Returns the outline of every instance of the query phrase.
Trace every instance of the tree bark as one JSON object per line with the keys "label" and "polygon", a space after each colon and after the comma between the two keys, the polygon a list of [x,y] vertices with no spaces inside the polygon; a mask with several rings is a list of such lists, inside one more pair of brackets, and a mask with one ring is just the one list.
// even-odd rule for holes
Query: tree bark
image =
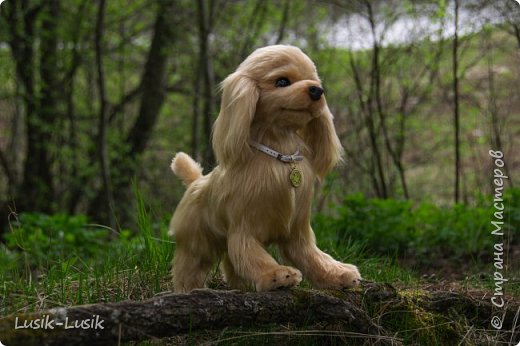
{"label": "tree bark", "polygon": [[[375,318],[369,314],[388,315],[390,311],[396,311],[401,315],[407,311],[411,313],[420,311],[422,318],[428,313],[451,318],[460,317],[460,323],[466,323],[472,327],[490,329],[489,323],[493,314],[493,307],[488,298],[474,298],[463,293],[442,291],[399,291],[387,284],[365,283],[362,289],[343,291],[320,291],[297,288],[289,290],[256,293],[235,291],[197,290],[189,294],[162,294],[141,302],[132,301],[104,304],[97,304],[55,309],[41,312],[8,316],[0,319],[0,330],[7,331],[2,337],[4,344],[49,345],[73,344],[78,345],[94,345],[173,336],[205,330],[220,330],[226,327],[257,327],[278,324],[292,324],[303,326],[326,322],[336,325],[340,324],[342,331],[362,334],[364,338],[377,340],[381,344],[401,345],[401,340],[394,337],[387,336],[385,330],[373,321],[381,321],[381,315]],[[515,315],[520,306],[517,302],[510,302],[503,309],[502,330],[513,329],[515,322]],[[54,329],[14,329],[23,323],[47,317],[53,322]],[[70,328],[76,321],[88,321],[92,327],[88,329],[65,329],[65,325],[59,326],[55,323],[66,323]]]}
{"label": "tree bark", "polygon": [[[278,291],[259,293],[244,293],[237,291],[198,290],[188,294],[171,294],[161,295],[142,302],[128,301],[118,303],[89,305],[51,310],[40,313],[12,316],[0,319],[0,329],[12,331],[1,339],[8,345],[14,342],[26,345],[44,344],[49,345],[59,345],[63,343],[79,345],[87,344],[91,345],[122,341],[141,340],[153,337],[167,337],[206,329],[213,330],[231,327],[269,325],[275,323],[293,323],[301,325],[317,322],[336,321],[344,322],[354,331],[366,334],[381,335],[381,329],[373,323],[365,312],[350,302],[323,292],[298,289],[288,291]],[[18,326],[22,325],[22,320],[34,320],[45,315],[57,322],[64,322],[67,317],[69,325],[78,320],[91,319],[98,315],[104,329],[89,330],[57,328],[51,330],[14,329],[18,316]]]}

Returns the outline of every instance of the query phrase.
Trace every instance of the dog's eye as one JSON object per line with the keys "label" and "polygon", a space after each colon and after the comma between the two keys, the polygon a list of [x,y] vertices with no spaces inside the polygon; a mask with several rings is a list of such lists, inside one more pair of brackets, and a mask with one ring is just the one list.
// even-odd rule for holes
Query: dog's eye
{"label": "dog's eye", "polygon": [[288,78],[283,77],[276,80],[275,85],[277,87],[286,87],[290,85],[291,84]]}

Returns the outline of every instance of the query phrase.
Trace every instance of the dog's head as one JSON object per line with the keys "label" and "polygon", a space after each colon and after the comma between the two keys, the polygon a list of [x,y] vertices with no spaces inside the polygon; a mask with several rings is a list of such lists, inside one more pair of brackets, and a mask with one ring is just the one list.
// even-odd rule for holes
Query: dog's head
{"label": "dog's head", "polygon": [[323,177],[328,170],[340,159],[342,150],[332,122],[333,118],[326,103],[323,89],[314,64],[299,48],[283,45],[275,45],[258,49],[243,61],[237,69],[222,82],[222,100],[220,113],[215,123],[213,138],[213,145],[219,164],[230,165],[240,160],[245,160],[250,152],[249,143],[251,126],[254,122],[274,127],[292,128],[300,135],[312,152],[310,159],[319,178]]}

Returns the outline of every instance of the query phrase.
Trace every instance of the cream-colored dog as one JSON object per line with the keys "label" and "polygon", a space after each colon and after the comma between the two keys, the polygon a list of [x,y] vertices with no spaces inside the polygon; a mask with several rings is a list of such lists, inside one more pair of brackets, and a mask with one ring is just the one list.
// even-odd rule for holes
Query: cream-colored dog
{"label": "cream-colored dog", "polygon": [[[170,231],[176,238],[176,248],[173,264],[174,290],[180,293],[203,287],[213,265],[219,260],[226,281],[232,288],[247,289],[252,282],[257,292],[298,285],[304,274],[315,287],[343,288],[357,286],[360,280],[358,269],[353,265],[341,263],[317,248],[314,234],[310,225],[311,205],[315,183],[321,180],[341,157],[342,148],[333,126],[333,118],[328,108],[314,63],[301,50],[293,46],[275,45],[256,50],[230,75],[222,82],[222,100],[220,113],[214,125],[213,146],[218,164],[210,174],[202,175],[202,168],[185,153],[177,153],[170,168],[186,183],[187,189],[171,220]],[[266,245],[276,243],[286,265],[279,265],[265,249]]]}

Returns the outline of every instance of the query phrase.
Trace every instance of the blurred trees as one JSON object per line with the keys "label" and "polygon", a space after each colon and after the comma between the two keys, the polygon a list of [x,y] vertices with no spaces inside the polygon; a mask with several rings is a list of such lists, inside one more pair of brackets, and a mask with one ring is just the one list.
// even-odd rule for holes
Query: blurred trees
{"label": "blurred trees", "polygon": [[[337,82],[334,89],[342,88],[342,92],[329,96],[329,100],[346,94],[341,106],[332,110],[336,115],[340,114],[347,128],[343,133],[343,142],[346,149],[349,167],[344,169],[343,174],[365,193],[382,198],[431,198],[441,203],[470,202],[476,192],[487,192],[481,179],[489,179],[489,165],[482,144],[495,145],[496,141],[486,142],[488,138],[497,137],[493,120],[484,115],[489,99],[481,99],[487,69],[484,57],[490,56],[483,28],[493,28],[490,40],[501,46],[501,62],[494,61],[494,67],[488,71],[496,76],[497,66],[502,66],[500,79],[502,87],[514,84],[518,77],[518,70],[504,67],[516,65],[518,61],[511,39],[497,43],[504,36],[500,33],[503,28],[514,36],[514,22],[510,21],[513,14],[493,9],[494,4],[486,1],[471,1],[460,3],[449,1],[397,4],[393,2],[369,1],[329,1],[346,14],[345,21],[351,31],[343,31],[354,47],[362,40],[365,49],[350,49],[336,65],[346,71],[349,78]],[[500,104],[518,104],[518,97],[502,90],[501,95],[493,99]],[[504,152],[512,160],[514,138],[509,137]],[[500,122],[518,126],[511,114],[502,114]],[[516,14],[520,13],[520,7],[509,6],[509,10]],[[499,131],[508,131],[502,126]],[[337,52],[332,54],[338,59]]]}
{"label": "blurred trees", "polygon": [[[186,150],[200,161],[208,172],[215,164],[210,142],[212,124],[219,111],[218,84],[255,48],[273,43],[290,43],[302,47],[316,63],[327,92],[328,103],[336,117],[336,126],[347,152],[347,166],[339,168],[340,175],[326,184],[324,198],[358,190],[372,196],[419,199],[430,195],[441,201],[453,200],[453,179],[460,174],[460,199],[466,202],[475,189],[483,190],[482,180],[489,175],[485,158],[489,142],[509,156],[518,126],[512,115],[517,115],[518,94],[506,87],[519,82],[518,59],[519,35],[518,8],[475,0],[459,4],[465,22],[453,40],[454,1],[411,2],[355,1],[329,0],[325,1],[143,0],[130,2],[123,0],[8,0],[0,7],[0,77],[7,82],[0,86],[0,210],[4,222],[9,211],[88,213],[97,220],[114,227],[131,219],[131,185],[134,177],[148,193],[154,194],[160,212],[171,211],[181,192],[168,171],[168,163],[175,151]],[[477,19],[472,30],[467,29],[467,16]],[[451,136],[459,117],[458,137]],[[458,175],[448,172],[456,161]],[[449,116],[457,103],[458,118]],[[508,165],[514,169],[513,157]]]}
{"label": "blurred trees", "polygon": [[[141,161],[141,157],[149,142],[155,126],[166,95],[168,51],[172,47],[177,34],[174,23],[170,20],[174,15],[175,7],[172,1],[165,0],[157,2],[155,20],[152,33],[151,44],[148,50],[143,71],[138,84],[139,94],[137,115],[127,134],[122,139],[122,146],[119,153],[110,163],[108,158],[106,138],[106,128],[109,124],[107,115],[103,108],[104,94],[100,84],[100,123],[97,144],[101,152],[99,159],[103,184],[90,205],[89,214],[94,215],[96,219],[107,220],[115,213],[121,215],[128,209],[122,208],[117,208],[117,204],[128,204],[130,200],[131,186],[132,179]],[[114,171],[120,173],[111,178],[112,173],[108,169],[110,164]],[[101,55],[98,60],[98,69],[102,66]],[[100,81],[104,79],[104,74],[97,73]],[[110,185],[114,179],[114,192]],[[114,221],[110,226],[116,226]],[[101,36],[97,38],[101,40]],[[119,116],[116,112],[115,116]]]}
{"label": "blurred trees", "polygon": [[[343,7],[345,11],[358,14],[367,29],[367,41],[371,42],[369,50],[358,52],[352,50],[348,52],[348,71],[352,76],[353,88],[348,108],[354,126],[351,133],[354,137],[355,141],[347,151],[354,164],[368,175],[374,195],[381,198],[396,197],[401,196],[406,199],[410,198],[403,155],[408,140],[409,120],[424,104],[432,99],[432,84],[437,82],[439,67],[445,44],[442,39],[437,42],[411,41],[405,47],[393,46],[384,47],[384,42],[392,27],[397,25],[398,21],[404,18],[419,20],[420,16],[427,16],[443,25],[445,19],[436,6],[433,10],[411,7],[393,11],[390,4],[367,1],[363,1]],[[420,28],[412,28],[411,37],[427,34]],[[364,152],[363,148],[370,148],[369,152]],[[422,61],[415,65],[414,61]],[[400,186],[396,187],[396,180]]]}
{"label": "blurred trees", "polygon": [[[20,113],[13,116],[14,128],[19,128],[18,122],[22,122],[25,129],[25,151],[20,144],[10,155],[3,153],[10,191],[9,202],[14,210],[35,210],[50,212],[61,210],[76,211],[80,204],[89,205],[87,210],[98,219],[115,226],[114,215],[125,209],[116,208],[118,204],[127,202],[130,184],[151,136],[166,94],[168,51],[176,36],[173,1],[144,2],[139,5],[148,7],[154,23],[151,30],[142,27],[141,21],[147,17],[138,13],[136,22],[135,9],[117,16],[118,3],[110,2],[111,8],[102,0],[96,3],[81,1],[62,2],[58,0],[42,1],[19,0],[2,5],[2,16],[8,29],[7,36],[16,72],[15,78],[17,90],[14,100],[19,105]],[[124,55],[117,50],[144,36],[151,35],[151,44],[139,43],[140,50],[148,53],[134,52],[132,57],[145,56],[137,65],[143,65],[141,78],[136,78],[130,91],[117,97],[110,95],[115,89],[104,87],[114,79],[114,73],[105,73],[107,58],[123,59]],[[124,117],[125,105],[131,102],[139,103],[135,117],[114,136],[115,121],[119,117]],[[111,22],[132,22],[132,36],[113,32],[114,23],[107,29],[105,13],[108,9]],[[22,179],[17,178],[16,165],[8,161],[23,157]],[[82,91],[73,93],[79,87]],[[12,137],[14,143],[18,138]]]}

